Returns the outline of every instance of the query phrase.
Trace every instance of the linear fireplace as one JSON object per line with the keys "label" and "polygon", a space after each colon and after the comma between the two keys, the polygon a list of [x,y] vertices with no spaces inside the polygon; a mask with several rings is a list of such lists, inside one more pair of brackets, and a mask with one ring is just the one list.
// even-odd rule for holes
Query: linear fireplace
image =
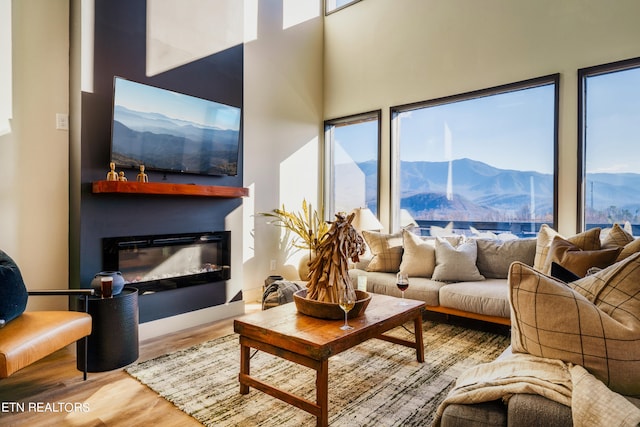
{"label": "linear fireplace", "polygon": [[230,279],[230,231],[159,235],[102,238],[104,270],[120,271],[127,282],[139,289],[141,295],[190,286],[218,282]]}

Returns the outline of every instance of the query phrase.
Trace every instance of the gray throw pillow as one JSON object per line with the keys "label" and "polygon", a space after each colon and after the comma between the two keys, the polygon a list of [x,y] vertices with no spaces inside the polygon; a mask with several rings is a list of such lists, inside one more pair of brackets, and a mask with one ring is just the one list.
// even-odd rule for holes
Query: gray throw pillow
{"label": "gray throw pillow", "polygon": [[441,238],[437,238],[435,247],[436,259],[436,264],[432,278],[434,280],[447,282],[476,281],[484,280],[486,278],[480,274],[476,265],[477,253],[477,245],[474,239],[469,240],[454,248],[448,241]]}

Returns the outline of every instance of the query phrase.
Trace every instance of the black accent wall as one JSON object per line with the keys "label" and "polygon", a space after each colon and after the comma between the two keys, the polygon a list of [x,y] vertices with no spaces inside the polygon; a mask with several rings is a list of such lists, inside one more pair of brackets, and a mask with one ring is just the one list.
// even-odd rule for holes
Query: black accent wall
{"label": "black accent wall", "polygon": [[[101,239],[107,237],[225,230],[225,217],[241,204],[241,200],[198,197],[110,194],[93,194],[90,187],[93,181],[104,180],[109,169],[113,79],[115,75],[139,82],[239,107],[243,107],[243,45],[238,45],[154,76],[146,76],[146,27],[147,5],[145,0],[96,0],[93,66],[93,92],[82,92],[80,98],[80,117],[81,127],[79,154],[71,156],[72,168],[80,172],[70,174],[71,210],[70,237],[71,256],[70,271],[71,286],[87,288],[95,273],[103,270]],[[162,292],[140,298],[139,302],[141,322],[222,304],[232,299],[234,295],[225,295],[224,282]],[[243,164],[242,134],[237,176],[220,177],[147,172],[151,181],[242,187]],[[128,179],[135,180],[138,170],[124,170]]]}

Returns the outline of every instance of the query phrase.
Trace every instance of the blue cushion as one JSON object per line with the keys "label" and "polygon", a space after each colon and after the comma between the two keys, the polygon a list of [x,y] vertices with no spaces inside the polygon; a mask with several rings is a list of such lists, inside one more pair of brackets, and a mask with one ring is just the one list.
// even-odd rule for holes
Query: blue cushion
{"label": "blue cushion", "polygon": [[27,290],[18,267],[12,259],[4,252],[0,250],[0,327],[22,314],[26,307],[28,296]]}

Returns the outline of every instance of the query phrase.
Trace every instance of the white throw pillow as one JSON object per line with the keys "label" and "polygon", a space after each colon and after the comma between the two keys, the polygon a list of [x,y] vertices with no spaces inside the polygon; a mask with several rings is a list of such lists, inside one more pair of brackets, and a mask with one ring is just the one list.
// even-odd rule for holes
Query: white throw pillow
{"label": "white throw pillow", "polygon": [[478,281],[486,279],[480,274],[476,265],[477,253],[477,245],[475,240],[471,239],[461,244],[455,248],[447,241],[438,237],[435,246],[436,264],[432,278],[433,280],[449,282],[472,281]]}
{"label": "white throw pillow", "polygon": [[429,278],[432,276],[435,266],[435,240],[431,240],[425,241],[419,236],[406,230],[402,230],[404,251],[402,257],[402,261],[400,265],[400,271],[406,274],[410,277],[424,277]]}

